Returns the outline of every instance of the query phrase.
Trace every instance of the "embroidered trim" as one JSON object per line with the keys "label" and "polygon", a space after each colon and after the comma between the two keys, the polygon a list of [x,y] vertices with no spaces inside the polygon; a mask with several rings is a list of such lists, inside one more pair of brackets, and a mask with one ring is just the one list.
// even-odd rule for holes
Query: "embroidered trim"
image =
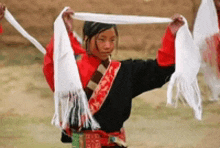
{"label": "embroidered trim", "polygon": [[101,62],[97,69],[93,75],[91,79],[87,85],[87,87],[85,89],[86,95],[87,93],[87,98],[90,98],[92,94],[97,87],[99,82],[105,73],[108,67],[110,62],[111,62],[109,57],[107,60]]}
{"label": "embroidered trim", "polygon": [[105,74],[101,79],[97,87],[94,91],[89,101],[89,106],[90,110],[93,115],[99,110],[105,101],[111,88],[115,78],[117,74],[119,69],[120,69],[121,63],[119,62],[111,62],[109,65],[108,69],[107,69]]}

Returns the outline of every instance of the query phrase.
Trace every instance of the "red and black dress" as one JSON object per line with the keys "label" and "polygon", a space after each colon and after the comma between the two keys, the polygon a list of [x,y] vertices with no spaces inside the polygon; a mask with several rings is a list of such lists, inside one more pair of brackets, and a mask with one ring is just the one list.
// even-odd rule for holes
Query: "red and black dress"
{"label": "red and black dress", "polygon": [[[77,41],[73,34],[69,32],[69,37],[76,56],[76,59],[82,84],[88,97],[92,113],[94,117],[101,126],[100,134],[105,133],[104,135],[112,133],[122,137],[121,139],[125,140],[123,129],[123,125],[125,121],[129,118],[131,110],[132,104],[132,99],[137,96],[144,92],[163,86],[169,79],[171,75],[174,71],[175,57],[174,48],[174,42],[175,38],[172,34],[169,28],[168,28],[162,42],[162,48],[159,49],[156,60],[136,60],[114,61],[107,62],[101,61],[96,57],[92,55],[88,55],[86,52]],[[47,47],[47,52],[44,59],[44,65],[43,70],[47,81],[51,89],[54,91],[54,82],[53,59],[53,39]],[[71,138],[62,133],[62,142],[71,142]],[[94,90],[89,88],[96,86]]]}

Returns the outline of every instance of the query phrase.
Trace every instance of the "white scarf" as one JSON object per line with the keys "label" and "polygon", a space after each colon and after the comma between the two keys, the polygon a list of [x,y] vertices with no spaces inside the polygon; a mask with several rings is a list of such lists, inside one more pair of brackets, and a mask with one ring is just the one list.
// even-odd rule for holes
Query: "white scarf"
{"label": "white scarf", "polygon": [[205,41],[206,38],[211,36],[218,32],[219,31],[218,26],[218,18],[215,6],[213,0],[202,0],[201,4],[198,10],[194,25],[193,34],[193,36],[195,43],[200,49],[204,48],[205,44],[206,44]]}
{"label": "white scarf", "polygon": [[[217,11],[213,0],[202,0],[200,7],[199,7],[197,15],[195,21],[194,28],[193,32],[194,40],[196,44],[200,49],[200,53],[203,54],[204,50],[207,48],[206,39],[219,32],[218,21]],[[204,75],[205,80],[207,84],[211,90],[212,96],[213,97],[212,100],[217,101],[218,99],[218,95],[220,95],[220,79],[218,79],[211,66],[210,66],[206,63],[203,61],[202,60],[201,70]]]}
{"label": "white scarf", "polygon": [[[93,118],[90,112],[88,107],[88,103],[86,95],[83,89],[75,59],[74,55],[65,25],[62,16],[63,12],[69,7],[66,7],[60,14],[55,21],[54,26],[54,65],[55,97],[55,114],[52,123],[55,123],[56,127],[60,125],[59,109],[59,103],[61,103],[61,108],[62,112],[61,114],[62,128],[65,128],[67,124],[69,124],[70,113],[72,109],[73,113],[77,112],[79,114],[72,114],[72,118],[73,120],[71,124],[78,124],[77,126],[81,127],[81,116],[84,115],[91,120],[89,120],[83,124],[84,128],[89,126],[89,123],[93,130],[99,127],[99,126]],[[74,119],[78,119],[78,123],[74,123]]]}
{"label": "white scarf", "polygon": [[[62,19],[62,13],[69,7],[65,7],[56,20],[54,24],[55,42],[54,48],[55,48],[54,52],[55,90],[54,96],[55,98],[55,114],[52,122],[59,127],[65,128],[68,123],[70,109],[76,109],[72,101],[73,99],[72,97],[68,98],[70,92],[71,96],[81,97],[79,101],[74,103],[79,103],[81,107],[81,111],[79,116],[74,118],[80,121],[80,115],[85,114],[91,119],[89,123],[83,125],[87,126],[90,124],[94,129],[98,127],[98,125],[92,117],[87,107],[88,103],[80,81],[78,71],[73,52],[64,23]],[[168,103],[172,103],[172,88],[176,80],[181,87],[178,87],[179,91],[183,96],[187,98],[189,104],[195,111],[197,119],[201,119],[201,110],[197,109],[201,107],[199,103],[196,102],[200,96],[199,89],[197,86],[197,81],[196,76],[198,71],[199,63],[198,59],[199,55],[191,37],[186,20],[185,21],[185,25],[178,31],[176,39],[176,72],[172,75],[168,90]],[[115,15],[100,14],[84,13],[79,13],[75,12],[73,16],[74,19],[107,23],[122,24],[137,24],[162,23],[166,23],[173,21],[169,18],[149,17],[141,16]],[[60,119],[59,106],[61,101],[61,117]],[[193,66],[189,66],[189,61],[195,65]],[[195,94],[199,96],[191,96],[191,94]],[[62,126],[59,125],[60,121],[62,121]],[[184,58],[180,55],[184,55]],[[183,68],[186,71],[182,71]],[[187,86],[190,89],[186,89]],[[6,10],[6,15],[8,12]]]}
{"label": "white scarf", "polygon": [[6,20],[18,31],[27,39],[33,44],[34,44],[37,49],[39,49],[44,55],[46,52],[46,51],[42,45],[34,38],[26,32],[14,18],[11,14],[7,9],[6,7],[4,18],[5,17]]}
{"label": "white scarf", "polygon": [[[177,107],[178,100],[182,95],[186,101],[189,105],[189,106],[193,108],[195,116],[198,120],[201,120],[202,116],[202,111],[201,96],[197,80],[197,76],[200,66],[200,55],[198,47],[195,45],[191,34],[188,28],[188,25],[186,20],[184,19],[185,24],[178,31],[176,35],[175,46],[176,50],[175,54],[176,54],[175,58],[176,62],[175,67],[175,71],[171,77],[168,87],[167,94],[167,104],[176,104]],[[176,99],[174,102],[172,95],[172,90],[174,86],[176,83],[177,91],[175,98]]]}
{"label": "white scarf", "polygon": [[102,23],[115,24],[144,24],[161,23],[167,23],[172,22],[172,19],[168,18],[154,17],[144,16],[126,15],[122,15],[104,14],[87,13],[79,12],[75,12],[73,16],[72,16],[74,19],[86,21],[93,21]]}

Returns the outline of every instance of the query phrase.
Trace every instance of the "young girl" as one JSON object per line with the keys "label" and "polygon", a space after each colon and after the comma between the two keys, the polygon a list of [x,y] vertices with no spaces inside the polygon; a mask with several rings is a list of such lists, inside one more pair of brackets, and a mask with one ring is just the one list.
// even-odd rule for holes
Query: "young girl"
{"label": "young girl", "polygon": [[[70,8],[67,11],[63,13],[63,18],[68,32],[71,45],[75,55],[81,81],[89,102],[90,101],[95,103],[95,107],[90,108],[91,112],[96,120],[100,125],[100,130],[92,131],[88,129],[82,129],[82,132],[87,133],[94,133],[98,136],[102,148],[107,147],[126,147],[125,140],[125,133],[123,129],[123,125],[130,115],[132,103],[132,99],[136,96],[146,91],[161,87],[167,82],[174,71],[175,57],[174,45],[175,35],[178,29],[184,24],[180,15],[174,15],[173,22],[169,24],[163,40],[162,47],[158,52],[156,60],[136,60],[114,61],[111,60],[111,54],[117,45],[118,36],[117,26],[114,24],[108,24],[93,22],[84,22],[83,32],[84,48],[79,44],[72,32],[72,25],[73,19],[69,16],[75,13]],[[53,37],[47,48],[47,52],[44,59],[44,65],[43,70],[47,81],[51,89],[54,90],[53,52],[54,42]],[[62,134],[61,142],[71,142],[71,129],[67,129]]]}

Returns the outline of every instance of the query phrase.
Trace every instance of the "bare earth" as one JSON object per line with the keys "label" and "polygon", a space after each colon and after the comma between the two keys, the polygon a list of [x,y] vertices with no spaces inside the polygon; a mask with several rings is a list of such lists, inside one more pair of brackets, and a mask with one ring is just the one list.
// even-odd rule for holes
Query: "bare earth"
{"label": "bare earth", "polygon": [[[42,69],[43,55],[25,39],[4,19],[2,22],[5,30],[4,34],[0,36],[0,101],[0,148],[55,148],[72,147],[68,144],[62,144],[60,141],[60,130],[50,124],[51,119],[54,111],[53,94],[50,90],[43,76]],[[219,102],[209,102],[210,93],[208,87],[205,85],[202,74],[198,74],[198,79],[203,99],[203,121],[198,121],[193,118],[193,111],[187,106],[180,102],[178,108],[166,107],[166,92],[167,84],[161,88],[143,94],[134,99],[133,106],[130,119],[124,124],[126,132],[129,148],[220,148],[220,117]],[[194,16],[193,12],[198,8],[200,0],[153,0],[149,1],[145,0],[55,0],[29,0],[28,2],[24,0],[1,0],[1,3],[6,3],[8,9],[25,29],[45,46],[49,41],[53,33],[53,21],[65,6],[70,6],[76,11],[83,11],[105,13],[143,15],[169,17],[175,13],[179,13],[186,17],[191,28]],[[116,59],[139,58],[145,59],[150,58],[155,58],[157,49],[160,47],[161,38],[166,28],[166,24],[159,24],[155,25],[133,25],[119,26],[120,41],[118,50],[112,55]],[[75,20],[75,29],[80,35],[82,22]]]}

